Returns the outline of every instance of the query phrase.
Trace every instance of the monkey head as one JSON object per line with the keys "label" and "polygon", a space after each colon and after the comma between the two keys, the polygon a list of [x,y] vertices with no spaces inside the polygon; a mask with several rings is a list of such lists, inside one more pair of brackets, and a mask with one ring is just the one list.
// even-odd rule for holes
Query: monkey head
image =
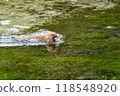
{"label": "monkey head", "polygon": [[57,42],[58,40],[58,35],[57,37],[56,33],[50,33],[46,36],[48,36],[48,42]]}

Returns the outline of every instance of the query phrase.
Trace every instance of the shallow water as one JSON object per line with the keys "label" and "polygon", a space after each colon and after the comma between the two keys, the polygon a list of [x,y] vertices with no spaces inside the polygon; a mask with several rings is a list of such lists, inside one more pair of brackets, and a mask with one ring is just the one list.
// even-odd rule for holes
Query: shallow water
{"label": "shallow water", "polygon": [[[60,12],[56,12],[55,10],[49,10],[49,8],[46,11],[45,6],[45,4],[51,3],[53,1],[48,2],[44,2],[44,0],[28,0],[30,1],[19,0],[21,1],[17,0],[12,1],[10,0],[4,0],[0,1],[0,47],[7,46],[22,46],[27,45],[25,46],[32,45],[45,45],[46,43],[41,42],[37,40],[32,40],[23,42],[22,43],[21,38],[28,36],[36,35],[47,34],[51,32],[43,29],[36,31],[33,33],[26,32],[28,33],[22,32],[25,30],[32,27],[32,26],[36,25],[40,25],[45,22],[52,16],[58,15],[62,13]],[[63,35],[57,34],[59,37],[60,41],[56,43],[60,43],[64,41],[61,40],[62,36]],[[51,8],[49,5],[48,7],[51,9]]]}
{"label": "shallow water", "polygon": [[[28,46],[33,45],[31,46],[36,45],[45,45],[50,43],[45,43],[40,41],[36,39],[32,39],[27,41],[24,41],[24,42],[20,40],[24,37],[38,35],[45,35],[49,33],[51,33],[51,31],[46,31],[48,30],[41,29],[36,32],[32,33],[28,33],[23,35],[23,33],[22,32],[18,32],[20,31],[16,28],[10,28],[12,29],[8,29],[8,30],[8,33],[3,34],[5,33],[1,34],[0,39],[0,47],[7,46],[26,46],[24,45]],[[60,41],[55,43],[58,44],[63,42],[62,37],[63,39],[63,36],[59,34],[57,34],[59,40]],[[11,32],[9,32],[9,31],[13,31]]]}
{"label": "shallow water", "polygon": [[[46,79],[51,80],[55,79],[59,80],[88,79],[120,79],[119,60],[120,60],[119,52],[120,54],[119,47],[119,42],[120,30],[119,26],[120,26],[118,10],[120,9],[120,5],[116,10],[115,8],[108,10],[104,10],[100,11],[97,9],[106,9],[112,3],[106,3],[101,1],[107,1],[105,0],[76,0],[81,2],[77,2],[75,6],[69,2],[55,3],[56,5],[53,6],[53,3],[47,3],[54,0],[0,0],[0,71],[0,79],[13,80],[25,79],[37,80]],[[21,41],[21,38],[28,36],[37,35],[47,34],[51,32],[50,30],[54,31],[59,36],[60,41],[54,44],[50,44],[44,43],[34,39],[27,41]],[[64,44],[59,44],[63,42],[63,36],[60,34],[64,34],[66,36],[66,40]],[[57,20],[50,22],[46,20],[52,17]],[[45,27],[40,25],[43,23],[47,21],[49,24],[45,23]],[[62,16],[55,16],[62,13],[63,12]],[[82,8],[87,8],[87,10],[82,10]],[[12,47],[14,46],[24,46],[22,47]],[[88,1],[96,1],[94,2],[86,2]],[[101,2],[96,4],[97,1]],[[9,46],[11,47],[4,47]],[[60,0],[58,1],[64,1]]]}
{"label": "shallow water", "polygon": [[[50,22],[53,17],[56,16],[65,14],[63,15],[68,15],[68,9],[70,9],[69,12],[71,13],[75,8],[79,8],[80,6],[83,8],[85,8],[90,7],[90,6],[86,6],[86,2],[87,3],[89,3],[89,0],[86,1],[82,0],[80,1],[82,2],[76,2],[79,0],[69,0],[72,2],[66,2],[67,0],[50,0],[52,1],[46,0],[25,0],[1,0],[0,3],[0,46],[12,46],[35,45],[45,45],[45,43],[37,41],[38,40],[32,40],[25,42],[21,42],[21,38],[28,36],[34,35],[45,34],[50,33],[52,31],[47,31],[43,30],[43,29],[33,33],[24,33],[23,31],[29,28],[30,28],[35,25],[39,25],[38,26],[46,22]],[[106,8],[108,8],[103,6],[104,4],[109,5],[112,5],[108,7],[111,7],[115,5],[115,4],[106,2],[108,3],[106,4],[105,1],[106,0],[103,0],[101,6],[100,7]],[[62,35],[58,34],[59,36],[60,41],[58,43],[64,42],[63,41],[62,39],[61,41]],[[95,5],[99,7],[95,7],[99,9],[100,9],[99,6],[98,5],[101,5],[98,3],[96,3],[97,5]],[[56,3],[58,2],[62,2],[64,3]],[[65,7],[67,12],[65,13]],[[91,6],[92,8],[92,3],[90,3]],[[57,7],[57,8],[55,7],[56,5]],[[65,1],[65,3],[63,2]],[[90,4],[87,4],[88,5]],[[72,7],[73,6],[75,7]]]}

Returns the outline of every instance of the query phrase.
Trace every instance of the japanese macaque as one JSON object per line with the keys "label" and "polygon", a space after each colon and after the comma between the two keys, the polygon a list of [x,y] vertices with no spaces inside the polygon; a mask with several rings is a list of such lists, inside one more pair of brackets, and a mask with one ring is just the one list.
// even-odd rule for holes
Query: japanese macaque
{"label": "japanese macaque", "polygon": [[53,54],[53,52],[57,52],[57,51],[59,48],[59,44],[46,44],[46,45],[48,52],[52,52]]}
{"label": "japanese macaque", "polygon": [[46,35],[40,35],[30,36],[23,38],[22,37],[22,41],[33,39],[37,39],[43,42],[49,43],[53,42],[57,42],[58,40],[58,35],[57,37],[56,33],[50,33]]}

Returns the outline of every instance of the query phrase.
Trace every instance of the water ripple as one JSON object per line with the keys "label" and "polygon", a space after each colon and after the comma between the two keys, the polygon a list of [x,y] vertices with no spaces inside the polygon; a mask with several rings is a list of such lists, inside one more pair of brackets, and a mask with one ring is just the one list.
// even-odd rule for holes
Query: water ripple
{"label": "water ripple", "polygon": [[[41,45],[45,45],[49,43],[45,43],[40,41],[36,39],[32,39],[27,41],[24,41],[24,42],[20,40],[24,37],[36,35],[44,35],[50,33],[51,33],[51,31],[43,30],[45,29],[41,29],[36,32],[32,33],[27,33],[23,35],[23,33],[17,34],[2,34],[0,37],[0,47],[11,46],[28,46]],[[63,42],[62,38],[63,40],[63,36],[59,34],[57,34],[59,39],[59,42],[56,43],[58,44]]]}

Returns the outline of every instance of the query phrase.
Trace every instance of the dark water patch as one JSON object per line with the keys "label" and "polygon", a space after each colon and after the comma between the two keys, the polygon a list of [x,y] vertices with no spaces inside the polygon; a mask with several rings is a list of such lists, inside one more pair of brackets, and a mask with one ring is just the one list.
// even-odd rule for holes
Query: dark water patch
{"label": "dark water patch", "polygon": [[105,32],[109,35],[109,39],[119,39],[120,37],[120,28],[113,28],[108,30]]}

